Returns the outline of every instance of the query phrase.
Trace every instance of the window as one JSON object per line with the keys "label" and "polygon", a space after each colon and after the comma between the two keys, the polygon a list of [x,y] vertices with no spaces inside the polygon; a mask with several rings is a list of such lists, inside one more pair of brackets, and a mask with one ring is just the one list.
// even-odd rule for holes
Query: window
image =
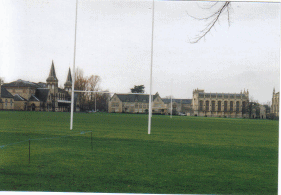
{"label": "window", "polygon": [[215,111],[215,101],[212,101],[212,111]]}
{"label": "window", "polygon": [[139,104],[139,108],[142,108],[142,104]]}
{"label": "window", "polygon": [[199,105],[199,111],[202,111],[203,109],[203,102],[204,101],[200,100]]}
{"label": "window", "polygon": [[239,101],[237,101],[236,104],[236,112],[239,112]]}
{"label": "window", "polygon": [[206,101],[206,111],[209,111],[209,101]]}
{"label": "window", "polygon": [[227,112],[227,101],[224,101],[224,112]]}
{"label": "window", "polygon": [[136,102],[135,107],[136,108],[138,108],[138,104]]}
{"label": "window", "polygon": [[246,102],[244,100],[242,103],[242,114],[245,114],[246,112]]}
{"label": "window", "polygon": [[13,103],[11,98],[10,103],[11,108],[12,107],[12,103]]}
{"label": "window", "polygon": [[221,101],[218,101],[218,111],[221,111]]}
{"label": "window", "polygon": [[6,98],[5,102],[5,106],[7,109],[8,100]]}
{"label": "window", "polygon": [[230,111],[233,111],[233,101],[230,101]]}

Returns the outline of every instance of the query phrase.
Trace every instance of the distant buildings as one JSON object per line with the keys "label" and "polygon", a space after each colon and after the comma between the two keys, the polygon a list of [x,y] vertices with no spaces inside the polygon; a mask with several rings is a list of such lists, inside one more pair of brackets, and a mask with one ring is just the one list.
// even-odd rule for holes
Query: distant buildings
{"label": "distant buildings", "polygon": [[192,107],[194,112],[194,116],[220,117],[237,118],[248,118],[249,116],[247,113],[247,108],[249,100],[249,92],[244,90],[244,92],[237,93],[207,93],[203,91],[205,90],[195,89],[193,92]]}
{"label": "distant buildings", "polygon": [[[108,112],[111,113],[148,113],[149,105],[149,95],[141,94],[114,94],[111,98],[108,104]],[[164,103],[158,93],[157,93],[153,95],[152,108],[152,112],[155,113],[161,114],[165,114],[167,109]]]}
{"label": "distant buildings", "polygon": [[[245,91],[237,94],[219,93],[205,93],[204,90],[195,89],[193,92],[193,99],[172,99],[172,114],[180,114],[180,113],[191,116],[223,117],[234,118],[249,118],[248,106],[249,100],[249,92]],[[149,103],[148,101],[149,95],[129,94],[114,94],[110,100],[108,106],[108,112],[131,113],[144,113],[148,112],[148,107]],[[171,114],[171,98],[161,98],[158,93],[153,96],[153,100],[152,107],[153,113],[166,114]]]}
{"label": "distant buildings", "polygon": [[[64,85],[64,89],[58,88],[58,81],[55,70],[54,63],[52,63],[49,75],[45,83],[35,83],[27,81],[22,80],[18,80],[13,82],[4,84],[1,86],[0,97],[0,109],[4,110],[33,111],[49,111],[62,112],[70,110],[71,98],[71,91],[72,81],[70,68],[68,74],[66,81]],[[78,112],[79,110],[79,102],[75,100],[75,107]]]}
{"label": "distant buildings", "polygon": [[[154,96],[153,94],[152,107],[152,112],[155,114],[169,114],[178,115],[178,114],[190,116],[215,117],[240,118],[258,118],[262,119],[279,117],[279,92],[275,93],[275,88],[273,91],[271,107],[254,102],[249,102],[249,90],[238,93],[207,93],[203,90],[198,88],[193,91],[192,99],[178,99],[172,98],[172,106],[170,98],[161,98],[157,92]],[[54,63],[52,62],[50,71],[45,83],[40,82],[36,83],[22,80],[18,80],[10,83],[0,84],[0,110],[36,111],[69,112],[71,107],[71,98],[72,80],[70,68],[63,89],[58,87],[58,79],[55,70]],[[107,100],[108,112],[113,113],[148,113],[149,107],[149,95],[145,94],[114,94],[111,98]],[[80,111],[80,103],[77,94],[75,94],[74,111]]]}

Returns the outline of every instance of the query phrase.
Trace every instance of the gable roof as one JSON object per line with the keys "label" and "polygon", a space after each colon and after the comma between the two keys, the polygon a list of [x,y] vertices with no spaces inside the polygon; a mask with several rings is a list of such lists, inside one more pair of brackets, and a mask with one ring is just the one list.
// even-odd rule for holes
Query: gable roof
{"label": "gable roof", "polygon": [[29,101],[40,101],[38,98],[33,95],[31,95],[31,98],[30,96]]}
{"label": "gable roof", "polygon": [[[121,100],[119,101],[126,102],[140,102],[149,103],[149,95],[145,94],[114,94]],[[159,95],[154,94],[156,95],[153,95],[153,102]],[[111,99],[112,101],[112,98]]]}
{"label": "gable roof", "polygon": [[49,90],[50,89],[44,88],[38,88],[37,90],[36,88],[35,96],[41,101],[46,102],[48,98]]}
{"label": "gable roof", "polygon": [[1,86],[1,97],[4,98],[14,98],[14,96],[9,92],[8,91],[4,86]]}
{"label": "gable roof", "polygon": [[14,101],[27,101],[27,100],[18,94],[17,93],[14,97]]}
{"label": "gable roof", "polygon": [[[192,103],[192,99],[173,99],[172,97],[172,102],[180,103],[185,104],[191,104]],[[169,98],[163,98],[162,100],[165,104],[169,104],[171,101],[171,99]]]}
{"label": "gable roof", "polygon": [[10,83],[6,83],[1,86],[8,87],[28,87],[37,88],[41,86],[37,84],[32,82],[26,81],[19,79],[18,80]]}

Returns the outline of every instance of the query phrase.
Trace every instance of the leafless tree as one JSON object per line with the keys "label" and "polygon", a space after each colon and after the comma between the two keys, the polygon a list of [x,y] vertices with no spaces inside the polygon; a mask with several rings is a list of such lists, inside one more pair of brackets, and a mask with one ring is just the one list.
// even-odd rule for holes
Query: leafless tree
{"label": "leafless tree", "polygon": [[[230,13],[231,3],[230,1],[226,1],[210,15],[205,17],[199,18],[193,16],[187,13],[190,17],[199,21],[204,21],[207,23],[204,29],[200,31],[201,32],[197,35],[196,36],[193,41],[189,41],[192,43],[196,43],[198,42],[208,34],[215,25],[219,22],[219,19],[224,12],[227,12],[228,16],[228,23],[230,26]],[[201,6],[201,9],[211,9],[215,7],[219,2],[216,2],[207,8],[202,8]]]}
{"label": "leafless tree", "polygon": [[[96,75],[92,75],[88,77],[84,76],[84,73],[82,69],[78,68],[76,68],[75,79],[75,90],[90,91],[98,91],[99,89],[99,84],[101,81],[100,77]],[[96,102],[98,102],[98,99],[101,99],[102,95],[98,93],[88,92],[90,93],[78,93],[79,98],[80,102],[80,106],[81,110],[85,110],[92,109],[95,107]]]}

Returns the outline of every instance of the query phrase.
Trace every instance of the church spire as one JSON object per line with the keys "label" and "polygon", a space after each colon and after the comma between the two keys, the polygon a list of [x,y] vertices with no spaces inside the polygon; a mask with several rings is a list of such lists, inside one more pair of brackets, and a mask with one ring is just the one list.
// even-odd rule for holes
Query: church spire
{"label": "church spire", "polygon": [[72,86],[72,82],[71,71],[69,67],[68,75],[65,83],[65,85],[64,83],[65,88],[70,87]]}
{"label": "church spire", "polygon": [[47,79],[47,81],[58,81],[58,80],[56,76],[54,65],[53,61],[52,59],[52,63],[50,71],[49,76]]}
{"label": "church spire", "polygon": [[71,82],[72,83],[71,71],[69,67],[68,77],[67,75],[67,81]]}

